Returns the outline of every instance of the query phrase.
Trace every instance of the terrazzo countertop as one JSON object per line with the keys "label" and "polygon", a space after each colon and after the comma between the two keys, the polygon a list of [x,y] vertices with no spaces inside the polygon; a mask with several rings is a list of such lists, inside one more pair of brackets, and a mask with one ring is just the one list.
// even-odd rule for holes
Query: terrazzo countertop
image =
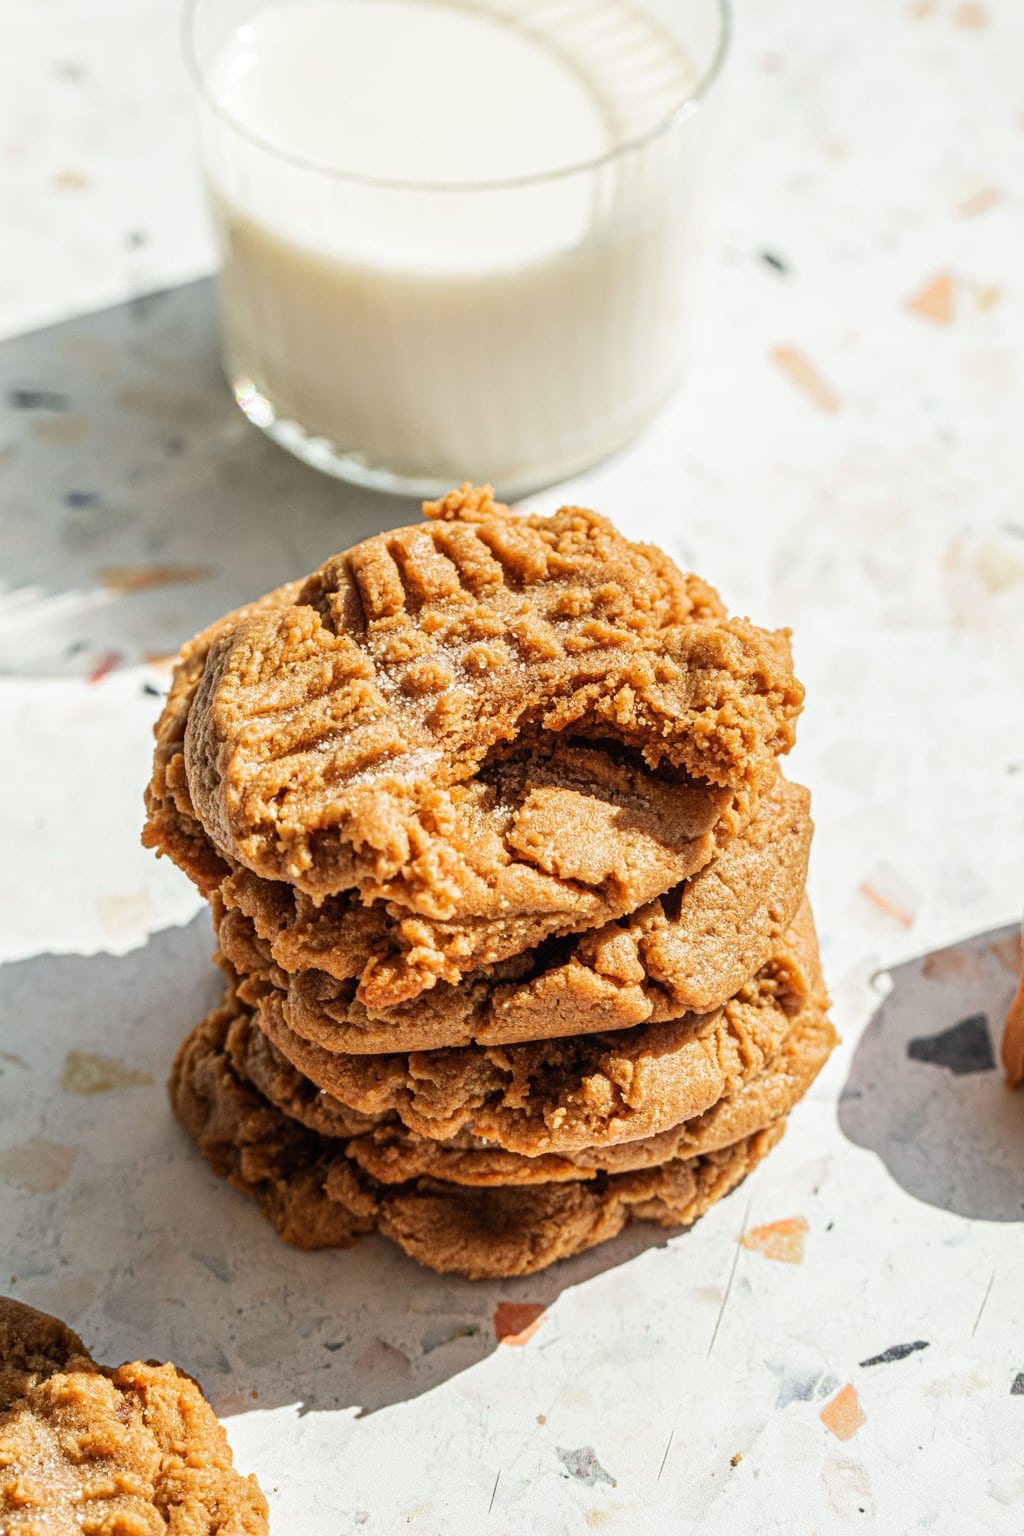
{"label": "terrazzo countertop", "polygon": [[185,878],[140,849],[141,794],[170,651],[206,620],[410,510],[319,478],[269,445],[238,415],[217,372],[209,237],[202,217],[170,0],[8,0],[0,64],[0,329],[0,663],[0,959],[0,1277],[13,1294],[68,1319],[100,1358],[170,1357],[198,1377],[224,1420],[241,1467],[259,1473],[278,1533],[653,1533],[1020,1532],[1024,1519],[1024,1098],[1004,1089],[993,1053],[1013,984],[1024,883],[1024,265],[1024,9],[1014,0],[741,0],[732,68],[732,125],[702,307],[703,351],[688,385],[635,449],[531,504],[578,500],[609,512],[718,584],[732,609],[791,627],[808,701],[791,772],[813,789],[817,830],[810,880],[842,1044],[769,1161],[685,1236],[641,1229],[527,1282],[477,1284],[432,1276],[375,1238],[344,1254],[295,1252],[200,1161],[170,1116],[163,1085],[175,1044],[216,996],[208,921]]}

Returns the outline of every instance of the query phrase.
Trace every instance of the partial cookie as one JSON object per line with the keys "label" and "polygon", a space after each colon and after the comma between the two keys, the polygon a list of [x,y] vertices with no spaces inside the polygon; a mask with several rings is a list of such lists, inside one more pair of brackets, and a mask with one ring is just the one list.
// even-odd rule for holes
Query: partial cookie
{"label": "partial cookie", "polygon": [[82,1536],[143,1536],[171,1530],[177,1536],[266,1536],[268,1509],[255,1479],[236,1473],[225,1434],[195,1382],[173,1366],[137,1362],[112,1369],[96,1365],[78,1336],[57,1320],[11,1299],[0,1297],[0,1528],[6,1536]]}
{"label": "partial cookie", "polygon": [[[296,907],[280,884],[270,885],[246,872],[224,882],[212,905],[220,949],[241,977],[242,999],[255,1003],[268,985],[286,992],[285,1021],[297,1035],[328,1050],[354,1054],[428,1050],[467,1044],[503,1044],[620,1029],[718,1007],[766,962],[794,919],[803,896],[812,830],[807,791],[780,778],[754,818],[709,865],[671,892],[612,924],[466,976],[458,987],[442,982],[414,1000],[383,1010],[366,1006],[356,980],[339,981],[319,968],[288,975],[287,959],[316,956],[315,939],[327,943],[329,920],[322,908],[318,927],[289,926]],[[280,901],[265,899],[268,890],[282,893]],[[355,944],[330,952],[356,954]],[[333,930],[338,939],[346,932],[343,922]]]}
{"label": "partial cookie", "polygon": [[[366,900],[388,900],[429,917],[451,918],[477,899],[482,857],[460,820],[464,787],[498,759],[531,753],[553,734],[633,749],[653,768],[664,762],[712,784],[741,792],[770,782],[776,756],[791,746],[803,691],[790,672],[787,639],[723,617],[716,596],[657,551],[625,541],[603,518],[569,507],[549,518],[517,517],[467,487],[431,508],[433,523],[380,535],[335,558],[307,580],[293,605],[253,612],[214,636],[188,712],[183,742],[188,800],[219,853],[270,879],[287,881],[317,897],[356,887]],[[546,834],[504,852],[544,868]]]}
{"label": "partial cookie", "polygon": [[298,1071],[345,1105],[371,1116],[395,1114],[414,1132],[442,1142],[465,1131],[525,1156],[570,1152],[653,1136],[700,1114],[762,1072],[781,1045],[799,1011],[824,997],[813,924],[807,904],[771,960],[726,1004],[707,1015],[691,1015],[611,1033],[500,1047],[489,1046],[381,1056],[349,1056],[328,1052],[296,1035],[287,1024],[282,995],[270,990],[255,1004],[254,1021]]}
{"label": "partial cookie", "polygon": [[523,1188],[471,1189],[430,1179],[415,1179],[400,1185],[384,1185],[360,1172],[346,1155],[346,1143],[310,1132],[279,1112],[236,1072],[225,1047],[225,1023],[222,1012],[210,1016],[183,1045],[172,1072],[171,1093],[175,1110],[206,1158],[237,1187],[254,1198],[285,1240],[305,1248],[346,1246],[359,1235],[376,1229],[433,1270],[481,1278],[530,1274],[615,1236],[629,1220],[649,1220],[667,1228],[688,1225],[740,1181],[783,1134],[783,1121],[727,1149],[640,1172],[599,1176],[592,1181]]}
{"label": "partial cookie", "polygon": [[324,1136],[347,1139],[346,1155],[382,1184],[398,1184],[425,1177],[477,1187],[555,1183],[591,1179],[603,1172],[619,1173],[657,1166],[667,1161],[704,1155],[733,1144],[784,1118],[812,1084],[835,1045],[835,1032],[823,1007],[810,1002],[794,1019],[788,1035],[764,1072],[696,1118],[647,1139],[567,1153],[527,1157],[492,1146],[467,1132],[441,1143],[412,1132],[393,1115],[356,1127],[354,1113],[318,1089],[294,1069],[253,1022],[251,1010],[232,996],[225,1002],[225,1048],[238,1075],[254,1086],[276,1109]]}

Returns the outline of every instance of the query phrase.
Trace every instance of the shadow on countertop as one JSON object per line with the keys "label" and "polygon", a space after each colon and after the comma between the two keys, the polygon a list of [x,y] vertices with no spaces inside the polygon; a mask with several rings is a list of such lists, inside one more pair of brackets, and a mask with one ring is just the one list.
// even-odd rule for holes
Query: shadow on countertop
{"label": "shadow on countertop", "polygon": [[853,1143],[876,1152],[894,1179],[916,1199],[963,1216],[999,1222],[1024,1220],[1024,1094],[1007,1090],[997,1061],[1002,1026],[1016,983],[1021,930],[1016,925],[975,935],[956,944],[916,958],[875,978],[883,998],[859,1042],[839,1104],[839,1127]]}
{"label": "shadow on countertop", "polygon": [[0,342],[0,487],[4,526],[0,591],[0,674],[89,677],[99,666],[128,666],[176,651],[183,639],[238,604],[313,569],[331,554],[375,532],[417,519],[419,503],[346,485],[298,462],[247,422],[235,404],[218,362],[218,326],[213,281],[205,278]]}
{"label": "shadow on countertop", "polygon": [[0,967],[0,1228],[3,1254],[0,1290],[61,1317],[80,1333],[98,1360],[170,1358],[198,1379],[221,1416],[294,1403],[299,1411],[348,1409],[364,1415],[423,1393],[476,1364],[498,1347],[498,1303],[525,1304],[500,1331],[515,1332],[565,1291],[668,1241],[671,1234],[645,1226],[537,1276],[518,1281],[477,1282],[433,1275],[380,1237],[362,1239],[350,1250],[306,1253],[283,1244],[252,1202],[213,1173],[172,1115],[164,1086],[178,1041],[220,997],[220,978],[208,961],[213,942],[205,912],[186,927],[166,929],[126,956],[45,955]]}

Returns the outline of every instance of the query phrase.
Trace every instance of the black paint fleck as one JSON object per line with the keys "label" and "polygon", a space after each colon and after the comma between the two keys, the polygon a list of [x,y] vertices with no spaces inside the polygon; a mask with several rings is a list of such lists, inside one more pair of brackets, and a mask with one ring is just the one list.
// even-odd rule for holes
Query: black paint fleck
{"label": "black paint fleck", "polygon": [[74,489],[66,493],[64,499],[67,506],[75,508],[83,508],[95,506],[100,500],[96,493],[89,491]]}
{"label": "black paint fleck", "polygon": [[912,1059],[945,1068],[958,1076],[995,1070],[996,1063],[988,1028],[987,1016],[977,1013],[934,1035],[914,1038],[908,1043],[907,1054]]}
{"label": "black paint fleck", "polygon": [[1010,1389],[1010,1394],[1024,1396],[1024,1371],[1019,1371],[1015,1377]]}
{"label": "black paint fleck", "polygon": [[12,409],[25,411],[40,410],[55,412],[67,412],[71,407],[71,399],[67,394],[53,390],[29,388],[16,388],[8,391],[8,402]]}
{"label": "black paint fleck", "polygon": [[878,1355],[864,1360],[859,1363],[862,1368],[899,1361],[918,1351],[929,1348],[929,1341],[918,1340],[911,1342],[898,1344],[891,1346]]}
{"label": "black paint fleck", "polygon": [[780,274],[788,275],[790,268],[788,264],[779,255],[767,250],[762,250],[760,254],[762,260]]}
{"label": "black paint fleck", "polygon": [[143,694],[152,697],[162,698],[162,691],[152,684],[144,681],[142,689]]}

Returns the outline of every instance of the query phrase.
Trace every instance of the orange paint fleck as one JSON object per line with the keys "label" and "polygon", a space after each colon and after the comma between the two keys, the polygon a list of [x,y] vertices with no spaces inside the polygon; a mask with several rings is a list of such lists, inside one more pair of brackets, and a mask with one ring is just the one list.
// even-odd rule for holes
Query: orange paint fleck
{"label": "orange paint fleck", "polygon": [[1005,1022],[1001,1046],[1001,1057],[1009,1087],[1016,1088],[1024,1079],[1024,976],[1012,1002]]}
{"label": "orange paint fleck", "polygon": [[975,952],[954,947],[933,952],[926,957],[922,965],[922,973],[927,979],[942,983],[957,981],[980,981],[984,973],[984,964],[982,954]]}
{"label": "orange paint fleck", "polygon": [[980,31],[985,29],[988,24],[988,15],[985,7],[976,0],[967,0],[959,6],[953,17],[957,25],[967,30]]}
{"label": "orange paint fleck", "polygon": [[65,1184],[71,1173],[77,1154],[75,1147],[42,1137],[35,1137],[0,1152],[0,1177],[32,1193],[42,1194],[55,1192]]}
{"label": "orange paint fleck", "polygon": [[106,567],[99,570],[97,574],[100,581],[109,590],[122,594],[130,594],[168,585],[195,583],[209,578],[214,572],[212,567],[204,565],[150,564]]}
{"label": "orange paint fleck", "polygon": [[957,206],[957,212],[959,216],[964,218],[977,217],[1003,202],[1004,194],[1001,189],[993,185],[985,185],[977,190],[972,194],[960,200]]}
{"label": "orange paint fleck", "polygon": [[798,349],[785,345],[779,345],[772,349],[771,358],[793,385],[821,410],[831,414],[839,410],[839,398],[814,364]]}
{"label": "orange paint fleck", "polygon": [[1024,939],[1013,935],[1005,939],[991,942],[988,947],[989,951],[1001,965],[1012,974],[1020,972],[1024,958]]}
{"label": "orange paint fleck", "polygon": [[933,952],[926,957],[922,965],[922,973],[926,978],[940,982],[962,978],[967,968],[964,956],[954,948]]}
{"label": "orange paint fleck", "polygon": [[911,312],[936,324],[948,324],[954,320],[955,294],[955,279],[951,273],[945,272],[934,277],[906,301],[906,308]]}
{"label": "orange paint fleck", "polygon": [[807,1221],[802,1217],[792,1217],[754,1228],[744,1234],[740,1240],[743,1246],[771,1260],[793,1264],[799,1264],[803,1261],[805,1236],[809,1229]]}
{"label": "orange paint fleck", "polygon": [[53,179],[54,186],[59,190],[77,191],[85,189],[89,184],[89,179],[83,172],[72,170],[56,173]]}
{"label": "orange paint fleck", "polygon": [[1003,290],[997,286],[981,286],[976,289],[974,295],[976,307],[980,312],[985,313],[994,308],[1003,299]]}
{"label": "orange paint fleck", "polygon": [[121,654],[116,651],[109,651],[102,655],[88,676],[87,681],[91,684],[98,683],[119,667],[122,659]]}
{"label": "orange paint fleck", "polygon": [[518,1346],[524,1345],[537,1330],[546,1310],[543,1304],[529,1303],[501,1302],[495,1308],[493,1319],[494,1332],[498,1341],[507,1345]]}
{"label": "orange paint fleck", "polygon": [[154,1080],[149,1074],[128,1067],[118,1059],[89,1052],[73,1051],[66,1055],[61,1078],[61,1087],[68,1095],[89,1096],[131,1087],[151,1085]]}
{"label": "orange paint fleck", "polygon": [[868,882],[864,881],[860,883],[858,888],[862,894],[885,914],[893,918],[903,926],[909,929],[913,924],[913,915],[905,911],[894,902],[886,897]]}
{"label": "orange paint fleck", "polygon": [[84,416],[73,414],[65,414],[31,421],[30,428],[32,435],[48,444],[61,448],[68,448],[83,442],[89,435],[89,422]]}
{"label": "orange paint fleck", "polygon": [[866,1417],[860,1404],[856,1388],[851,1384],[847,1384],[821,1410],[820,1419],[835,1437],[842,1441],[849,1441],[866,1422]]}
{"label": "orange paint fleck", "polygon": [[914,0],[910,7],[910,14],[915,19],[924,19],[931,15],[935,12],[937,5],[937,0]]}

